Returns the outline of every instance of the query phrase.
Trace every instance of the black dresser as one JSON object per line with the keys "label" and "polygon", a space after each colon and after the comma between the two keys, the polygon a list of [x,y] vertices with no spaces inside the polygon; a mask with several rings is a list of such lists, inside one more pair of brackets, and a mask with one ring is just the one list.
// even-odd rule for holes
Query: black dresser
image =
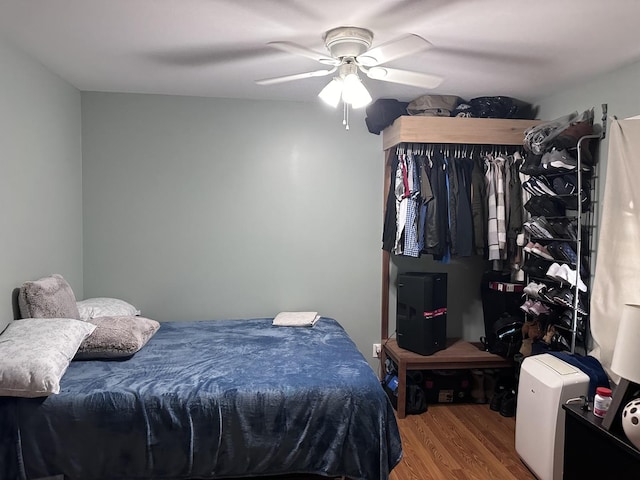
{"label": "black dresser", "polygon": [[640,451],[629,443],[620,427],[608,431],[601,427],[602,419],[594,416],[591,410],[585,412],[579,404],[562,405],[565,411],[564,471],[563,480],[583,480],[599,478],[621,480],[640,480]]}

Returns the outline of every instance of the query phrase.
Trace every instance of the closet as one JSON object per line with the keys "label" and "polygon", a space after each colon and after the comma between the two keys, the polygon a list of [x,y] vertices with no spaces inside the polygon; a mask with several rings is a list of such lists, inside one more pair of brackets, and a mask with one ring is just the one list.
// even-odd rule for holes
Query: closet
{"label": "closet", "polygon": [[[387,197],[392,176],[391,168],[393,157],[396,153],[396,147],[405,144],[433,144],[505,146],[522,146],[525,130],[540,123],[536,120],[491,119],[478,118],[403,116],[382,132],[383,147],[385,152],[384,197],[383,210],[387,203]],[[482,350],[472,343],[461,340],[451,340],[445,349],[428,356],[424,356],[399,348],[395,339],[389,337],[389,323],[390,253],[383,249],[382,259],[381,339],[382,343],[381,361],[383,366],[388,356],[398,367],[398,418],[404,418],[406,398],[406,371],[412,370],[487,368],[506,367],[512,364],[502,357]]]}

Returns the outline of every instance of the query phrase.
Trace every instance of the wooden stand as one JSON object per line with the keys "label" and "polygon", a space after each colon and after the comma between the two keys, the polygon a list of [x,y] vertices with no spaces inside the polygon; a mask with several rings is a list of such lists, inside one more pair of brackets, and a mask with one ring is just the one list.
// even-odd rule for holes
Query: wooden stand
{"label": "wooden stand", "polygon": [[406,374],[408,370],[431,370],[485,368],[503,368],[513,366],[512,362],[500,356],[481,350],[479,345],[458,339],[448,339],[446,348],[431,355],[425,356],[400,348],[395,339],[390,339],[382,346],[381,360],[384,364],[387,356],[398,366],[398,390],[397,413],[398,418],[404,418],[406,414]]}

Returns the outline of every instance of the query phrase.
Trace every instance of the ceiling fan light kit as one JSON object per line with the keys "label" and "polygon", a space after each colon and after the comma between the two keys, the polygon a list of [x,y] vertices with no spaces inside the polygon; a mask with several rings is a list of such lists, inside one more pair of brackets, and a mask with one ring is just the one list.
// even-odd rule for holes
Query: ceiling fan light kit
{"label": "ceiling fan light kit", "polygon": [[325,86],[318,96],[326,103],[334,108],[336,108],[341,98],[344,103],[348,104],[353,108],[360,108],[370,103],[372,100],[371,96],[359,77],[357,66],[352,63],[344,63],[339,68],[339,76],[335,78]]}
{"label": "ceiling fan light kit", "polygon": [[345,103],[356,109],[361,108],[369,104],[372,100],[372,98],[368,91],[357,75],[358,74],[350,74],[345,77],[343,84],[342,98]]}
{"label": "ceiling fan light kit", "polygon": [[342,97],[343,84],[343,80],[338,77],[334,77],[331,82],[330,82],[322,89],[318,95],[319,98],[328,105],[335,108],[337,107]]}
{"label": "ceiling fan light kit", "polygon": [[287,52],[313,59],[323,64],[332,66],[335,68],[258,80],[257,84],[268,85],[318,76],[330,75],[337,70],[338,74],[322,90],[318,95],[324,102],[335,108],[342,99],[344,106],[344,118],[343,122],[348,130],[348,108],[362,108],[373,100],[359,76],[358,71],[362,72],[372,79],[415,86],[421,88],[432,89],[439,85],[443,79],[436,76],[418,72],[382,67],[378,65],[430,48],[431,44],[419,36],[410,34],[375,47],[371,48],[374,36],[370,30],[364,28],[349,26],[344,26],[328,30],[324,36],[325,46],[331,56],[325,55],[290,42],[271,42],[269,45]]}

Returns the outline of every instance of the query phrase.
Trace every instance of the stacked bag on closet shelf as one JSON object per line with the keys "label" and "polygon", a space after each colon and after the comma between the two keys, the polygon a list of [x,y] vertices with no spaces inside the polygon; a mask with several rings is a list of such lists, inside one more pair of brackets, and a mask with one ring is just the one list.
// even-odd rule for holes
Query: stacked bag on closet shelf
{"label": "stacked bag on closet shelf", "polygon": [[408,115],[483,118],[524,119],[535,119],[535,110],[530,104],[508,96],[491,96],[477,97],[467,101],[455,95],[423,95],[411,101],[406,108]]}
{"label": "stacked bag on closet shelf", "polygon": [[[586,322],[588,299],[589,266],[587,257],[589,232],[575,213],[579,205],[583,213],[591,208],[590,189],[590,178],[594,165],[588,141],[582,141],[580,153],[581,172],[578,169],[578,140],[583,136],[593,134],[593,108],[580,114],[576,112],[559,119],[530,128],[525,133],[524,147],[526,151],[525,160],[520,170],[523,175],[522,187],[528,197],[524,206],[530,217],[522,224],[528,240],[522,249],[528,254],[523,269],[530,279],[524,290],[526,299],[520,308],[527,314],[527,321],[523,329],[523,341],[520,353],[524,356],[550,350],[570,350],[571,337],[577,293],[577,340],[584,343],[587,327]],[[577,256],[576,247],[579,233],[583,243],[581,258]],[[582,186],[578,192],[578,175]]]}
{"label": "stacked bag on closet shelf", "polygon": [[395,99],[378,99],[367,107],[365,122],[370,133],[378,134],[393,123],[397,118],[403,115],[486,118],[523,119],[535,119],[536,112],[532,105],[517,99],[506,96],[490,96],[478,97],[467,101],[455,95],[423,95],[409,102],[402,102]]}

